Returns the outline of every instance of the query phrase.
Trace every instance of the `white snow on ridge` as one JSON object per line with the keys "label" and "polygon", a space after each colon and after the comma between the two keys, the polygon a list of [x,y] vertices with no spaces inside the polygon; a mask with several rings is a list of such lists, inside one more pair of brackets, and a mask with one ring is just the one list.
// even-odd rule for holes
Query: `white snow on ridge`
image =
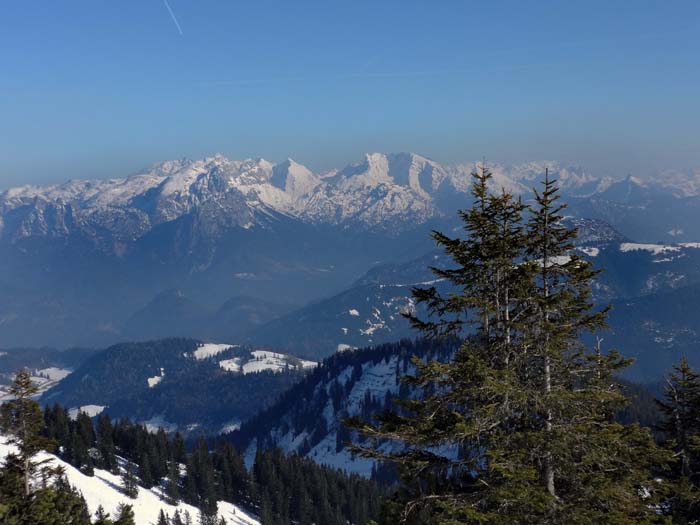
{"label": "white snow on ridge", "polygon": [[303,369],[316,367],[318,363],[311,361],[299,360],[298,366],[292,361],[286,355],[267,351],[252,351],[253,359],[243,364],[242,369],[243,374],[254,373],[269,370],[275,372],[280,372],[289,368],[296,369]]}
{"label": "white snow on ridge", "polygon": [[679,246],[635,243],[625,242],[620,245],[620,252],[645,251],[652,253],[654,255],[658,255],[664,253],[681,251]]}
{"label": "white snow on ridge", "polygon": [[[139,493],[137,499],[130,499],[118,490],[121,485],[120,477],[104,470],[95,469],[94,476],[90,477],[82,473],[69,464],[48,453],[41,453],[39,459],[51,460],[53,465],[63,467],[69,483],[81,492],[92,516],[100,504],[113,518],[116,514],[116,509],[120,503],[132,505],[134,512],[136,525],[151,525],[156,523],[161,509],[172,517],[176,509],[183,513],[188,511],[195,523],[198,519],[199,513],[195,507],[181,502],[176,506],[167,504],[162,498],[163,494],[161,489],[157,488],[151,489],[139,488]],[[235,505],[225,502],[219,502],[218,506],[219,516],[225,518],[230,525],[260,525],[259,521],[252,517]],[[0,439],[0,462],[13,450],[12,446],[8,445],[4,439]]]}
{"label": "white snow on ridge", "polygon": [[237,430],[240,428],[241,422],[238,420],[233,420],[228,423],[222,426],[221,430],[220,430],[219,434],[224,434],[232,432]]}
{"label": "white snow on ridge", "polygon": [[310,368],[317,366],[317,362],[298,359],[288,355],[267,351],[257,350],[251,352],[251,359],[244,362],[244,358],[238,357],[231,359],[223,360],[219,362],[219,367],[227,371],[243,373],[244,375],[263,371],[281,372],[288,369],[298,370]]}
{"label": "white snow on ridge", "polygon": [[45,376],[51,381],[59,381],[70,375],[71,371],[70,370],[54,367],[51,367],[43,369],[37,370],[34,375]]}
{"label": "white snow on ridge", "polygon": [[71,419],[76,419],[79,413],[83,413],[87,414],[91,418],[96,416],[100,414],[107,406],[94,405],[85,405],[78,407],[71,408],[68,412]]}
{"label": "white snow on ridge", "polygon": [[193,354],[196,360],[200,360],[212,357],[229,349],[238,347],[239,345],[222,344],[210,343],[203,343]]}
{"label": "white snow on ridge", "polygon": [[149,432],[156,433],[161,427],[167,432],[174,432],[178,430],[178,425],[167,421],[162,414],[152,417],[151,419],[141,422],[146,428]]}
{"label": "white snow on ridge", "polygon": [[223,360],[219,362],[219,367],[227,371],[234,372],[241,372],[241,363],[240,365],[241,358],[232,358],[234,359]]}

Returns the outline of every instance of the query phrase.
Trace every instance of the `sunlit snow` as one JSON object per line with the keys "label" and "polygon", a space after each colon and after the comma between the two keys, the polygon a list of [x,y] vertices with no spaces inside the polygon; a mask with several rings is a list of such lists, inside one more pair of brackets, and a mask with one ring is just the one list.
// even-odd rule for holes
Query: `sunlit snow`
{"label": "sunlit snow", "polygon": [[[40,453],[39,460],[50,460],[54,465],[63,467],[69,483],[82,493],[91,514],[95,512],[100,504],[113,518],[120,503],[132,505],[134,511],[136,525],[151,525],[156,523],[161,509],[172,517],[175,511],[179,510],[183,515],[186,510],[191,516],[194,523],[198,522],[199,514],[198,510],[193,506],[183,503],[174,506],[168,504],[162,499],[163,495],[162,489],[158,488],[151,489],[139,488],[139,493],[137,499],[131,499],[124,495],[119,489],[121,482],[120,476],[96,468],[92,477],[85,475],[69,464],[47,453]],[[225,502],[219,502],[218,508],[220,517],[224,517],[230,525],[260,525],[258,521],[233,504]],[[4,458],[14,450],[4,439],[0,437],[0,460],[4,462]]]}

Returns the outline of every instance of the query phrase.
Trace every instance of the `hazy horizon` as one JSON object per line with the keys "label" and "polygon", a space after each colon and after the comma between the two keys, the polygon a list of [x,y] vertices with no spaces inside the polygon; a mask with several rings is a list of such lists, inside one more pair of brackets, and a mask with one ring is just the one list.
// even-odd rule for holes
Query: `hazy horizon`
{"label": "hazy horizon", "polygon": [[274,161],[291,157],[318,172],[353,162],[367,152],[414,151],[448,165],[484,157],[507,164],[550,158],[567,165],[580,165],[596,175],[646,177],[665,168],[684,170],[700,168],[700,107],[695,103],[700,86],[700,41],[696,38],[700,9],[696,2],[607,2],[522,4],[508,1],[488,5],[449,1],[437,4],[416,1],[358,2],[342,5],[313,1],[292,4],[171,1],[100,3],[78,0],[68,3],[41,2],[6,5],[0,25],[0,43],[6,51],[0,58],[0,189],[30,183],[56,183],[71,179],[122,177],[165,159],[200,158],[220,152],[231,158],[263,157]]}

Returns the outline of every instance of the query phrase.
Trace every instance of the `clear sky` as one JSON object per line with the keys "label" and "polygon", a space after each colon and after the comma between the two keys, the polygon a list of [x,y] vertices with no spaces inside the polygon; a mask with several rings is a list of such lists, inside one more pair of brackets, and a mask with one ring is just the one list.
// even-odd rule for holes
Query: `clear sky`
{"label": "clear sky", "polygon": [[661,168],[700,168],[700,2],[673,0],[576,1],[358,0],[255,0],[25,0],[3,3],[0,15],[0,188],[15,184],[126,175],[159,160],[184,157],[198,158],[220,152],[234,158],[262,156],[276,162],[289,156],[317,170],[346,165],[368,151],[414,151],[446,163],[486,158],[505,163],[548,158],[583,165],[595,173],[648,175]]}

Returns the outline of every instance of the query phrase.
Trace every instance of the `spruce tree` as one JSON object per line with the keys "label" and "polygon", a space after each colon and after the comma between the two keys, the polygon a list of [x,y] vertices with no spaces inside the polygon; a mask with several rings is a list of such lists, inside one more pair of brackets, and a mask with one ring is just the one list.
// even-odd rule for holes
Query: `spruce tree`
{"label": "spruce tree", "polygon": [[174,461],[170,461],[169,466],[168,477],[166,489],[166,493],[167,501],[175,506],[180,498],[179,482],[180,478],[179,465]]}
{"label": "spruce tree", "polygon": [[122,490],[126,496],[134,500],[138,495],[139,488],[137,474],[136,476],[137,469],[136,465],[129,461],[127,461],[122,474]]}
{"label": "spruce tree", "polygon": [[135,525],[135,517],[132,505],[124,504],[120,504],[117,508],[117,517],[115,521],[114,520],[114,525]]}
{"label": "spruce tree", "polygon": [[158,516],[157,525],[169,525],[169,521],[163,509],[161,509]]}
{"label": "spruce tree", "polygon": [[111,472],[115,472],[117,468],[116,451],[113,439],[113,428],[110,417],[105,414],[99,414],[97,421],[97,448],[100,453],[101,461],[100,467]]}
{"label": "spruce tree", "polygon": [[99,505],[95,513],[95,517],[93,523],[95,525],[113,525],[113,523],[109,516],[109,513],[106,513],[102,505]]}
{"label": "spruce tree", "polygon": [[185,525],[185,524],[182,518],[179,510],[176,510],[171,520],[171,524],[169,525]]}
{"label": "spruce tree", "polygon": [[664,399],[657,402],[665,419],[658,428],[663,433],[665,447],[672,452],[671,473],[672,489],[669,494],[668,503],[675,523],[687,524],[696,523],[700,512],[700,376],[689,364],[684,356],[667,379],[664,391]]}
{"label": "spruce tree", "polygon": [[151,463],[149,459],[149,455],[145,452],[141,457],[139,465],[139,476],[142,486],[148,489],[154,486],[155,482],[152,475]]}
{"label": "spruce tree", "polygon": [[43,436],[44,422],[43,414],[38,403],[31,398],[38,393],[38,387],[32,380],[28,369],[23,369],[16,374],[13,382],[8,389],[8,394],[13,398],[0,406],[0,428],[4,434],[8,436],[7,442],[16,447],[17,453],[12,455],[11,461],[16,461],[22,481],[22,495],[28,498],[31,492],[31,483],[35,475],[41,470],[49,469],[46,461],[40,461],[35,458],[41,450],[53,448],[54,442]]}
{"label": "spruce tree", "polygon": [[[451,334],[468,336],[452,360],[445,362],[415,360],[416,374],[404,380],[420,394],[399,403],[399,411],[384,413],[376,426],[357,420],[351,422],[373,440],[373,446],[355,448],[371,458],[395,461],[402,469],[404,496],[386,514],[387,523],[553,523],[654,523],[658,518],[650,497],[655,487],[650,471],[664,459],[646,430],[616,423],[613,416],[624,402],[612,376],[629,363],[614,352],[605,355],[587,350],[580,342],[581,333],[603,328],[606,311],[595,311],[590,299],[594,270],[573,251],[576,232],[563,223],[556,185],[546,175],[543,192],[537,192],[533,207],[526,207],[507,192],[488,193],[490,174],[484,166],[474,177],[474,207],[461,213],[465,233],[458,238],[435,232],[434,238],[454,260],[454,269],[433,269],[437,276],[452,285],[452,293],[442,294],[435,287],[414,290],[415,297],[427,310],[428,318],[411,317],[412,324],[433,338]],[[399,453],[385,453],[381,441],[394,441],[403,444]]]}

